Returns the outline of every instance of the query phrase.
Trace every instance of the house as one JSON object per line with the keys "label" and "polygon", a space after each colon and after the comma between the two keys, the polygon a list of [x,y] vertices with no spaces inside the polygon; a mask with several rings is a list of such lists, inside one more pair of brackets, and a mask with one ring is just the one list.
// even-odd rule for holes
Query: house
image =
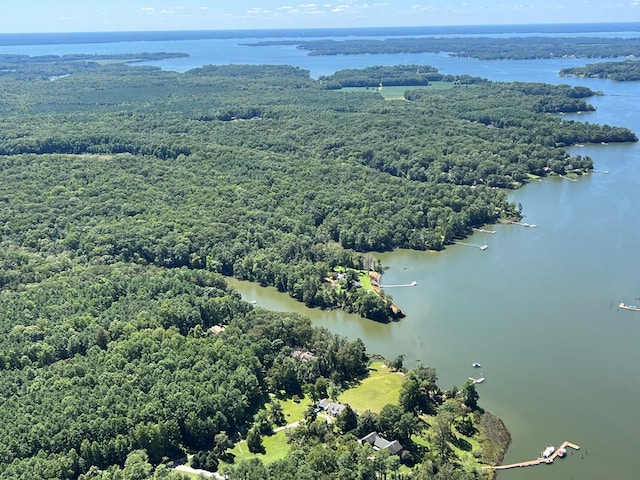
{"label": "house", "polygon": [[396,440],[390,442],[384,438],[380,436],[377,432],[372,432],[357,441],[361,444],[368,443],[376,450],[388,450],[392,454],[399,454],[403,449],[402,445]]}
{"label": "house", "polygon": [[315,358],[314,354],[308,351],[294,350],[292,353],[292,357],[300,361],[305,362]]}
{"label": "house", "polygon": [[213,326],[209,329],[213,334],[217,335],[223,332],[224,332],[225,328],[223,325],[218,324]]}
{"label": "house", "polygon": [[336,417],[342,413],[346,407],[346,405],[337,402],[333,402],[326,398],[318,402],[317,409],[318,411],[322,410],[331,416]]}

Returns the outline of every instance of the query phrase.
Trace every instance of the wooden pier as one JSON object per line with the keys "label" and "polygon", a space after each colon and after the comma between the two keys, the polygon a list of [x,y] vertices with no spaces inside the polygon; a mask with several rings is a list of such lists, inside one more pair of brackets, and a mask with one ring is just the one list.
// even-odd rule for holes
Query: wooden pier
{"label": "wooden pier", "polygon": [[560,447],[553,452],[550,456],[546,457],[542,456],[534,460],[527,461],[516,463],[504,465],[492,466],[487,466],[483,468],[494,470],[505,470],[515,468],[525,467],[538,465],[543,464],[549,464],[553,463],[555,459],[560,455],[560,450],[566,450],[567,447],[571,448],[575,450],[579,450],[580,446],[568,441],[564,441]]}
{"label": "wooden pier", "polygon": [[412,283],[407,284],[403,284],[383,285],[379,285],[380,288],[394,288],[409,287],[413,287],[417,286],[417,282],[415,281],[410,282]]}
{"label": "wooden pier", "polygon": [[463,242],[456,241],[452,242],[457,245],[462,245],[477,248],[481,250],[482,251],[486,250],[489,247],[485,244],[481,245],[472,244]]}
{"label": "wooden pier", "polygon": [[505,221],[505,223],[514,225],[518,225],[530,228],[534,228],[538,226],[534,224],[525,223],[521,222],[509,221]]}
{"label": "wooden pier", "polygon": [[634,305],[627,305],[623,303],[620,303],[618,306],[619,309],[622,309],[632,311],[640,312],[640,307],[638,307]]}

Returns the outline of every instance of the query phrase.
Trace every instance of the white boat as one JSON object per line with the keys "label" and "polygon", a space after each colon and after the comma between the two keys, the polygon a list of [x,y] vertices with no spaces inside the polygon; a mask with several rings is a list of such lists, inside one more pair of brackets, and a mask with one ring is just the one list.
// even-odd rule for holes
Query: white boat
{"label": "white boat", "polygon": [[478,362],[473,362],[472,365],[473,368],[480,368],[481,366],[482,365]]}
{"label": "white boat", "polygon": [[551,456],[555,451],[555,447],[553,446],[548,446],[542,453],[542,457],[545,458],[547,458]]}

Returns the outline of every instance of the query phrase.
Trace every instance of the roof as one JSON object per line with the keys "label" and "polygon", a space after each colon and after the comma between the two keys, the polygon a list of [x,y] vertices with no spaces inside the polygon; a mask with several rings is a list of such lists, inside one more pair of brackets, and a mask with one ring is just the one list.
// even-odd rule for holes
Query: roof
{"label": "roof", "polygon": [[213,334],[217,334],[216,335],[222,332],[224,332],[225,328],[225,327],[219,324],[211,327],[210,326],[210,330]]}
{"label": "roof", "polygon": [[307,351],[295,350],[292,353],[292,357],[298,360],[303,361],[307,361],[312,359],[316,357],[315,356],[312,352]]}
{"label": "roof", "polygon": [[317,406],[318,408],[323,410],[329,414],[333,416],[338,416],[347,406],[338,402],[333,402],[326,398],[320,401]]}
{"label": "roof", "polygon": [[403,447],[398,440],[391,441],[391,442],[387,440],[381,436],[376,432],[372,432],[359,440],[359,444],[368,443],[376,450],[388,450],[391,454],[396,454],[402,451]]}

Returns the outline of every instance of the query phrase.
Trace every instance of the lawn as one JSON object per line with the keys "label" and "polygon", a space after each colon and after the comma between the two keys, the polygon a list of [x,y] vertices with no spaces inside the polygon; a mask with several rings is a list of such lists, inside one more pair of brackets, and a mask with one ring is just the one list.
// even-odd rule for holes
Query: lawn
{"label": "lawn", "polygon": [[339,90],[340,91],[365,92],[377,93],[387,100],[404,100],[404,92],[410,90],[422,89],[431,90],[444,90],[454,88],[454,82],[433,81],[435,82],[430,82],[428,86],[383,86],[382,90],[377,87],[346,87]]}
{"label": "lawn", "polygon": [[[367,410],[379,413],[386,403],[397,404],[400,388],[403,378],[401,373],[393,372],[387,367],[385,362],[377,361],[370,365],[370,375],[358,385],[342,393],[338,400],[343,403],[347,403],[360,412]],[[284,457],[289,449],[287,441],[286,430],[282,430],[270,436],[262,436],[265,454],[253,454],[248,451],[246,442],[237,443],[230,451],[235,457],[235,462],[254,457],[260,458],[264,463],[269,463]],[[305,411],[312,402],[307,398],[302,398],[299,402],[289,399],[280,402],[284,412],[287,423],[291,424],[302,419]]]}
{"label": "lawn", "polygon": [[399,397],[400,388],[404,377],[401,373],[391,371],[384,362],[373,362],[370,367],[370,375],[357,386],[342,393],[339,397],[340,403],[346,403],[360,412],[367,410],[377,413],[379,413],[386,404],[397,404]]}
{"label": "lawn", "polygon": [[302,397],[298,403],[292,399],[282,400],[280,401],[287,424],[295,422],[300,420],[304,418],[304,413],[309,406],[313,404],[313,401],[309,398]]}
{"label": "lawn", "polygon": [[235,445],[233,449],[229,451],[235,456],[235,463],[254,457],[259,458],[266,464],[284,458],[289,449],[289,445],[287,442],[286,430],[282,430],[270,436],[264,436],[262,437],[265,454],[254,454],[248,451],[246,442],[241,442]]}

